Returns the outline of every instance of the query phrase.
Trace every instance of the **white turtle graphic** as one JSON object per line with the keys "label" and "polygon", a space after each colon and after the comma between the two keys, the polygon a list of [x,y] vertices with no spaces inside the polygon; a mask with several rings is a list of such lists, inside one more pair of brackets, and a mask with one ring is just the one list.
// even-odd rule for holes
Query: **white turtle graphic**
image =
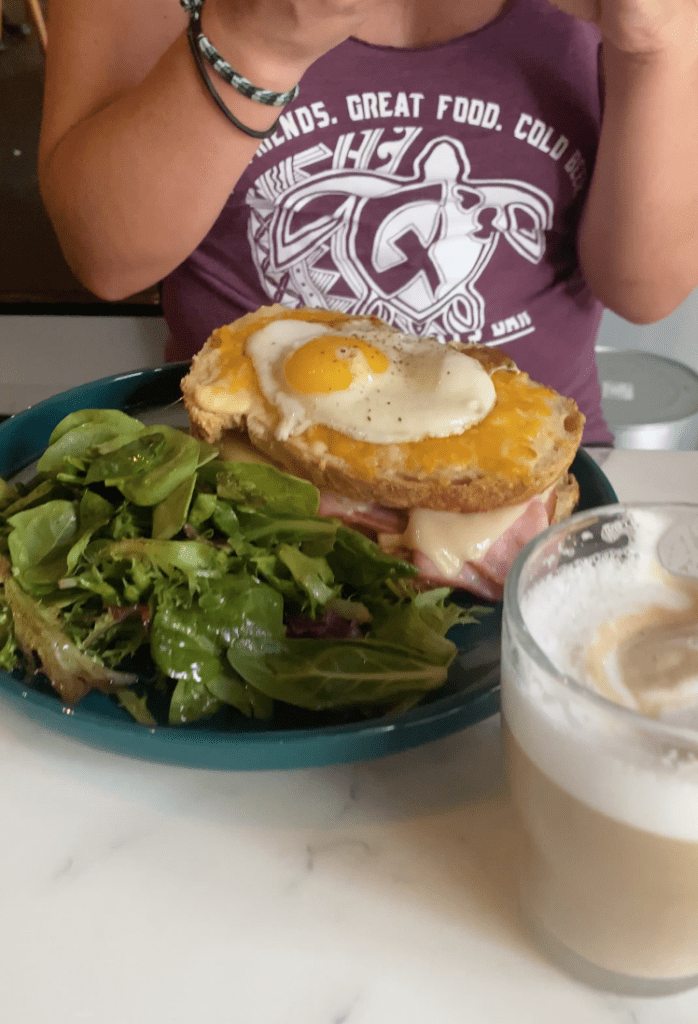
{"label": "white turtle graphic", "polygon": [[451,337],[469,333],[476,341],[485,322],[485,302],[475,285],[502,237],[527,261],[537,264],[545,252],[545,231],[552,226],[553,202],[543,191],[524,182],[504,179],[471,180],[471,168],[464,146],[458,140],[442,137],[430,141],[414,161],[410,175],[360,169],[331,169],[277,190],[273,200],[250,189],[246,198],[250,208],[249,239],[255,264],[271,300],[296,305],[327,306],[355,315],[376,314],[409,333]]}

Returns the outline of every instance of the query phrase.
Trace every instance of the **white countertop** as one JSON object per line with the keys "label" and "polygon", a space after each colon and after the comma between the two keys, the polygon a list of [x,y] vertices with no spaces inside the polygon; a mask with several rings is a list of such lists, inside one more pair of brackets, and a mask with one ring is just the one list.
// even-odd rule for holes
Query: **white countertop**
{"label": "white countertop", "polygon": [[[511,828],[502,781],[498,718],[432,744],[378,761],[323,769],[244,773],[188,770],[140,762],[94,750],[57,735],[0,704],[0,1019],[10,1024],[416,1024],[694,1024],[698,1019],[698,991],[661,999],[623,999],[593,991],[567,979],[544,961],[523,931],[517,917]],[[698,453],[619,452],[597,453],[621,499],[698,500]]]}

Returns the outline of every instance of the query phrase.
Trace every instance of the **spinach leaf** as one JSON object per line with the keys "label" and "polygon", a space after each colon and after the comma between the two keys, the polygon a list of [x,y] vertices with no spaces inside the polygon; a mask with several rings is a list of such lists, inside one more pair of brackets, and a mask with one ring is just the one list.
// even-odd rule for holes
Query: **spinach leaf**
{"label": "spinach leaf", "polygon": [[146,428],[137,420],[117,410],[83,410],[71,414],[63,419],[55,428],[49,440],[49,445],[37,464],[37,473],[57,474],[75,466],[75,460],[87,459],[102,445],[116,439],[123,443],[131,438],[144,432]]}
{"label": "spinach leaf", "polygon": [[373,541],[361,534],[342,525],[337,526],[336,542],[332,551],[328,556],[328,561],[337,579],[358,588],[371,588],[382,582],[399,578],[405,579],[418,575],[418,570],[414,565],[382,551]]}
{"label": "spinach leaf", "polygon": [[216,697],[202,680],[186,678],[180,678],[177,682],[170,701],[168,724],[173,725],[182,725],[195,722],[215,714],[222,706],[222,702]]}
{"label": "spinach leaf", "polygon": [[274,639],[258,636],[242,638],[233,642],[227,652],[228,660],[244,680],[270,697],[297,706],[317,711],[371,705],[386,705],[398,699],[405,693],[417,690],[422,694],[443,684],[452,656],[444,656],[436,663],[416,651],[376,639]]}
{"label": "spinach leaf", "polygon": [[75,569],[86,547],[94,533],[109,523],[114,513],[114,507],[104,498],[90,490],[85,490],[80,500],[78,517],[79,521],[79,528],[78,537],[73,543],[67,556],[66,563],[66,570],[69,574]]}
{"label": "spinach leaf", "polygon": [[316,515],[319,505],[319,492],[312,484],[289,475],[269,465],[258,463],[235,463],[220,461],[209,463],[209,472],[214,472],[219,496],[251,510],[262,508],[269,517],[285,516],[294,517]]}
{"label": "spinach leaf", "polygon": [[241,636],[283,636],[283,603],[278,593],[244,574],[222,578],[191,604],[171,593],[158,609],[152,622],[150,644],[153,661],[164,674],[179,681],[171,700],[170,717],[171,724],[193,721],[213,713],[226,701],[248,716],[263,706],[251,697],[249,689],[227,660],[226,651],[231,642]]}
{"label": "spinach leaf", "polygon": [[194,494],[196,483],[196,478],[193,474],[186,478],[159,503],[155,507],[153,511],[153,520],[152,537],[158,539],[170,539],[176,536],[182,529],[187,521],[190,505]]}
{"label": "spinach leaf", "polygon": [[194,474],[199,463],[200,447],[195,439],[177,430],[163,425],[141,434],[112,451],[98,457],[90,464],[85,480],[87,484],[99,481],[119,489],[127,499],[137,505],[151,506],[159,504],[186,479]]}
{"label": "spinach leaf", "polygon": [[119,410],[113,409],[82,409],[69,414],[60,421],[54,429],[49,439],[49,447],[53,446],[65,435],[70,433],[76,441],[92,428],[101,428],[108,432],[110,437],[125,436],[142,432],[145,428],[141,422]]}
{"label": "spinach leaf", "polygon": [[78,513],[76,503],[63,500],[54,500],[40,506],[17,513],[9,518],[8,522],[12,528],[8,538],[8,547],[13,566],[27,589],[41,591],[51,589],[65,572],[69,548],[76,534],[78,526]]}

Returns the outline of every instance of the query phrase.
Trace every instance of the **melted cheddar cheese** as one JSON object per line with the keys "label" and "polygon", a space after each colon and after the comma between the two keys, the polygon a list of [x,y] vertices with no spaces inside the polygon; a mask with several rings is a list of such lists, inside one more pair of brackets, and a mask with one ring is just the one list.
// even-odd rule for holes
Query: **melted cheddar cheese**
{"label": "melted cheddar cheese", "polygon": [[[531,385],[526,378],[507,370],[495,372],[492,378],[496,394],[495,408],[482,421],[461,434],[445,438],[429,438],[400,445],[406,471],[433,473],[440,467],[458,465],[479,467],[484,473],[500,473],[515,479],[527,476],[527,467],[537,455],[531,443],[550,414],[550,403],[555,394],[542,386]],[[379,470],[377,455],[382,446],[358,442],[326,427],[317,425],[308,429],[302,437],[310,442],[322,442],[330,454],[343,459],[361,479],[372,479]]]}
{"label": "melted cheddar cheese", "polygon": [[[385,470],[399,450],[403,471],[433,473],[441,467],[460,465],[479,468],[485,474],[501,473],[512,479],[525,479],[536,456],[533,443],[550,412],[555,393],[541,385],[530,382],[526,376],[502,368],[492,374],[497,403],[485,418],[459,435],[443,438],[427,438],[394,446],[358,441],[326,426],[313,425],[299,437],[310,445],[323,447],[329,455],[342,459],[359,479],[369,480]],[[250,358],[245,353],[245,344],[250,336],[277,319],[301,319],[309,322],[326,323],[332,328],[338,328],[352,317],[336,311],[304,309],[266,317],[256,317],[233,331],[227,326],[216,331],[220,352],[220,380],[213,386],[217,392],[247,392],[264,401]],[[386,460],[386,449],[393,449]]]}

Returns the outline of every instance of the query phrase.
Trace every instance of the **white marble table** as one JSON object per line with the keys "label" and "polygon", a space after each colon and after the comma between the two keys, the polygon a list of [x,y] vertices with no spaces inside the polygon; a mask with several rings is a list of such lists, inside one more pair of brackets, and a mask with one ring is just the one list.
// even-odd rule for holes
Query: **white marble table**
{"label": "white marble table", "polygon": [[[233,773],[177,769],[130,760],[84,747],[47,731],[0,703],[0,1021],[14,1024],[459,1024],[694,1024],[698,1019],[698,991],[661,999],[623,999],[595,992],[567,979],[544,961],[521,928],[516,912],[512,836],[503,786],[497,717],[450,738],[382,760],[333,768],[263,773]],[[622,499],[698,500],[698,453],[617,452],[597,453]]]}

